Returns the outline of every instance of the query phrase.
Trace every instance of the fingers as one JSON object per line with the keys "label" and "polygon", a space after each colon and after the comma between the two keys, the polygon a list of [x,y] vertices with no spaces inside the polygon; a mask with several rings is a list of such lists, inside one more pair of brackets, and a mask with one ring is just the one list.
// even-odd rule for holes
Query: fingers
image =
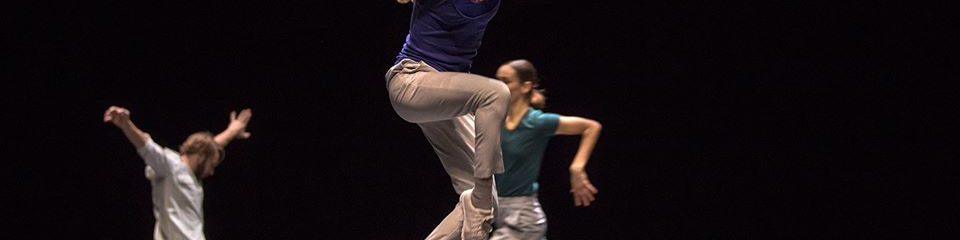
{"label": "fingers", "polygon": [[573,195],[575,206],[579,206],[583,205],[583,203],[576,188],[572,189],[570,191]]}
{"label": "fingers", "polygon": [[578,191],[577,190],[574,194],[575,206],[589,206],[591,201],[593,201],[593,198],[591,194]]}
{"label": "fingers", "polygon": [[589,206],[590,204],[594,199],[593,194],[592,194],[588,192],[584,192],[581,194],[582,200],[583,203],[584,201],[585,205],[585,206]]}
{"label": "fingers", "polygon": [[115,106],[111,106],[105,111],[103,121],[106,122],[114,121],[114,120],[122,118],[129,117],[129,111],[126,109],[119,107]]}
{"label": "fingers", "polygon": [[241,110],[240,114],[238,118],[239,118],[244,121],[248,121],[251,118],[252,114],[252,110],[248,108]]}
{"label": "fingers", "polygon": [[230,116],[230,120],[233,121],[240,121],[245,122],[249,121],[249,120],[252,115],[252,110],[248,108],[244,109],[243,109],[238,113],[235,111],[231,111]]}
{"label": "fingers", "polygon": [[120,118],[129,116],[129,112],[125,109],[121,108],[118,108],[111,112],[112,119],[113,118]]}
{"label": "fingers", "polygon": [[569,191],[574,195],[575,206],[590,206],[590,203],[595,200],[595,195],[598,191],[594,186],[588,182],[585,182],[581,185],[576,186]]}
{"label": "fingers", "polygon": [[250,137],[251,135],[252,134],[248,132],[244,132],[237,135],[237,137],[241,139],[246,139]]}
{"label": "fingers", "polygon": [[579,192],[577,195],[577,197],[582,206],[590,206],[590,203],[595,200],[594,195],[590,193],[583,191],[585,192]]}
{"label": "fingers", "polygon": [[104,122],[107,122],[111,120],[113,115],[112,112],[113,112],[118,108],[115,106],[110,106],[104,113],[104,119],[103,117]]}
{"label": "fingers", "polygon": [[588,201],[586,206],[589,206],[589,202],[591,202],[595,200],[594,194],[598,193],[598,191],[588,180],[584,185],[584,190],[585,190],[584,194]]}

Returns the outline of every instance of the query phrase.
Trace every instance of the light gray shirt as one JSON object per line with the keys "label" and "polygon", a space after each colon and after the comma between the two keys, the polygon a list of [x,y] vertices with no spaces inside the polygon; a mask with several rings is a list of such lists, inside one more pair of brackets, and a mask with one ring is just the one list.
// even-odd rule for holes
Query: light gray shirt
{"label": "light gray shirt", "polygon": [[206,240],[203,231],[203,213],[202,209],[203,195],[203,189],[199,180],[187,165],[182,162],[179,153],[168,148],[161,147],[150,138],[145,145],[136,150],[146,163],[145,174],[152,187],[152,193],[153,209],[156,221],[154,233],[154,240]]}

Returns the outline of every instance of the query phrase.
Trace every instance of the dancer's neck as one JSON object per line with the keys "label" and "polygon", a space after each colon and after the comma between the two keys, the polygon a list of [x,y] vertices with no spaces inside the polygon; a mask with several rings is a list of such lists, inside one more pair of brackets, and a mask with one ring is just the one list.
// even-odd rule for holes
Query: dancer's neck
{"label": "dancer's neck", "polygon": [[528,100],[524,99],[520,99],[510,103],[510,109],[506,118],[506,127],[511,130],[515,129],[517,124],[521,121],[524,115],[529,109],[530,104]]}

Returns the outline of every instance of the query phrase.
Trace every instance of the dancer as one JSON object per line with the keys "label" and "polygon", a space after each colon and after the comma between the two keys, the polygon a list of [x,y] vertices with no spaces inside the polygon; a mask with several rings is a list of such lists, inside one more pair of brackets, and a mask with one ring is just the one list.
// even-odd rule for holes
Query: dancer
{"label": "dancer", "polygon": [[[394,66],[387,71],[385,78],[391,104],[398,115],[406,121],[418,124],[440,159],[460,199],[452,212],[428,235],[427,239],[459,239],[474,240],[487,239],[491,231],[496,197],[493,174],[504,171],[500,146],[500,134],[509,98],[509,90],[502,82],[481,76],[467,73],[480,46],[485,29],[499,8],[500,0],[414,0],[407,40],[398,55]],[[402,4],[411,0],[396,0]]]}
{"label": "dancer", "polygon": [[202,204],[203,200],[203,189],[201,179],[214,175],[215,168],[223,161],[225,154],[223,148],[234,138],[245,139],[251,135],[245,130],[252,114],[251,109],[244,109],[238,115],[235,111],[230,113],[230,121],[227,129],[215,136],[208,132],[198,132],[191,135],[180,145],[178,152],[162,147],[153,141],[149,134],[140,130],[130,119],[130,111],[122,107],[110,106],[104,114],[103,121],[112,123],[119,128],[133,145],[146,164],[145,174],[151,185],[155,220],[154,239],[161,240],[165,239],[176,240],[182,239],[199,240],[205,239],[203,228],[204,221]]}
{"label": "dancer", "polygon": [[502,134],[502,148],[505,167],[505,172],[496,175],[499,205],[494,231],[490,239],[495,240],[520,239],[545,239],[547,225],[546,218],[537,196],[539,185],[537,181],[544,152],[551,137],[555,135],[582,135],[579,148],[569,168],[571,188],[575,206],[589,206],[598,190],[588,180],[585,168],[601,130],[601,124],[594,120],[575,116],[566,116],[540,111],[545,105],[546,98],[538,87],[539,79],[533,64],[526,60],[521,59],[507,62],[499,67],[496,73],[496,78],[507,84],[511,92],[510,105]]}

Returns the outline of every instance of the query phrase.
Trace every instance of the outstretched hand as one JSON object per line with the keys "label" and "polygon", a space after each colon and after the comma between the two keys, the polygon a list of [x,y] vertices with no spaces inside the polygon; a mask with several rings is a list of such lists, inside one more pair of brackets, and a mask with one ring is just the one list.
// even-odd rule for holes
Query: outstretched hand
{"label": "outstretched hand", "polygon": [[237,132],[236,138],[245,139],[249,138],[251,134],[245,130],[252,115],[252,110],[248,108],[241,110],[239,114],[235,111],[231,111],[230,116],[230,123],[228,129],[232,130]]}
{"label": "outstretched hand", "polygon": [[118,127],[121,127],[130,120],[130,111],[124,108],[115,106],[111,106],[105,111],[103,119],[104,122],[109,122],[113,124]]}
{"label": "outstretched hand", "polygon": [[585,172],[571,172],[571,188],[570,192],[572,193],[574,198],[575,206],[589,206],[591,202],[595,200],[594,193],[595,195],[598,191],[590,182]]}

